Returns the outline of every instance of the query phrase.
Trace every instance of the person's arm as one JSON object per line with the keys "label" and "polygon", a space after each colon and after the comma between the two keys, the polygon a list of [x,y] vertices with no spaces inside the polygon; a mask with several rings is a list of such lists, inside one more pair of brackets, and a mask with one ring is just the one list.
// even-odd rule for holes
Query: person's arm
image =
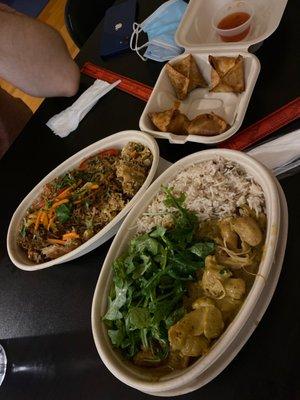
{"label": "person's arm", "polygon": [[70,56],[65,43],[59,33],[49,26],[45,24],[21,14],[4,10],[0,6],[0,76],[7,81],[31,95],[40,97],[63,96],[72,96],[77,92],[79,83],[79,70],[77,66]]}

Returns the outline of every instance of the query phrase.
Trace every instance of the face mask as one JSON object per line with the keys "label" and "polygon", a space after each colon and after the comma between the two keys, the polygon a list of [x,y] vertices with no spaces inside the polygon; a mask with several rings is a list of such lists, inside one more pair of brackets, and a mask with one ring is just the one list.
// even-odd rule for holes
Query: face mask
{"label": "face mask", "polygon": [[[182,53],[183,51],[176,43],[174,37],[176,31],[187,6],[187,4],[182,0],[169,0],[163,4],[151,15],[143,22],[140,24],[134,23],[133,28],[133,33],[130,42],[130,48],[137,52],[137,53],[144,62],[149,58],[161,62],[169,60]],[[141,31],[144,31],[148,36],[148,40],[149,41],[138,47],[138,37]],[[146,46],[147,48],[143,56],[142,56],[139,51]]]}

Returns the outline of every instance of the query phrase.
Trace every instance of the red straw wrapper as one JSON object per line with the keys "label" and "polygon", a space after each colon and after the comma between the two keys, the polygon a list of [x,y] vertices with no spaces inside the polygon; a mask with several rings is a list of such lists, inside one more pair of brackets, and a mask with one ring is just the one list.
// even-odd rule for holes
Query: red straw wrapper
{"label": "red straw wrapper", "polygon": [[251,146],[261,139],[265,138],[272,133],[278,130],[282,127],[295,120],[300,117],[300,96],[277,110],[245,129],[241,131],[236,134],[231,138],[219,144],[218,147],[239,150],[243,150]]}

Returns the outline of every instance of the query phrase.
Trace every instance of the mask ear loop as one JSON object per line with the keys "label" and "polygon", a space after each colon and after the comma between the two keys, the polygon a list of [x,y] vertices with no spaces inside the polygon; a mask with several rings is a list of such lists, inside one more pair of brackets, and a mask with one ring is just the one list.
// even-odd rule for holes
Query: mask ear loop
{"label": "mask ear loop", "polygon": [[[142,29],[138,23],[134,22],[133,25],[133,31],[130,40],[130,48],[131,50],[135,51],[137,47],[138,37],[138,36]],[[133,46],[133,41],[135,37],[135,43]]]}
{"label": "mask ear loop", "polygon": [[[141,31],[143,30],[141,26],[137,23],[133,23],[133,31],[130,40],[130,46],[131,50],[135,51],[138,55],[143,61],[144,61],[148,60],[140,54],[139,50],[147,46],[149,42],[147,42],[141,46],[138,46],[138,37]],[[135,39],[135,43],[134,40],[134,38]],[[133,43],[134,42],[134,45]]]}

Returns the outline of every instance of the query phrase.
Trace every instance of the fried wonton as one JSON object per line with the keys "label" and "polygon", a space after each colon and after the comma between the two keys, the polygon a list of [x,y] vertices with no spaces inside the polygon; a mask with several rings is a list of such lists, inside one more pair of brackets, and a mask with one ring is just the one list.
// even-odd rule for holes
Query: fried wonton
{"label": "fried wonton", "polygon": [[188,135],[189,134],[207,136],[214,136],[222,133],[226,131],[230,127],[224,119],[217,115],[212,112],[208,114],[200,114],[190,122],[187,128]]}
{"label": "fried wonton", "polygon": [[172,65],[168,63],[166,66],[166,70],[172,85],[174,87],[177,97],[181,100],[185,99],[189,93],[193,90],[198,87],[207,87],[207,84],[200,71],[192,55],[188,55],[188,56],[177,62]]}
{"label": "fried wonton", "polygon": [[244,59],[240,54],[237,58],[233,57],[214,57],[209,54],[209,62],[212,68],[211,75],[212,86],[211,91],[214,92],[229,92],[240,93],[245,90],[244,67]]}
{"label": "fried wonton", "polygon": [[149,113],[149,117],[153,123],[160,131],[165,132],[169,132],[177,134],[186,134],[189,121],[185,114],[184,114],[179,111],[180,102],[176,101],[171,109],[161,112],[155,112]]}

